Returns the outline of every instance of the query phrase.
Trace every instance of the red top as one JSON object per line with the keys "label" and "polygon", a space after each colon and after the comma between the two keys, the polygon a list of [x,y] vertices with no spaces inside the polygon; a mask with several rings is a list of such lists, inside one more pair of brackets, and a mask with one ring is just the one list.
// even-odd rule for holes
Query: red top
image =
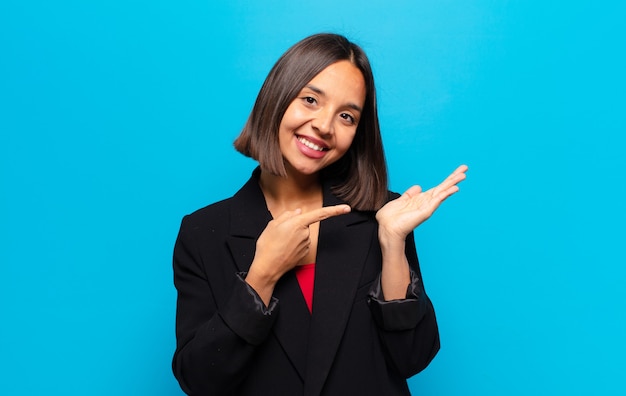
{"label": "red top", "polygon": [[300,265],[295,268],[295,273],[302,292],[310,313],[312,313],[313,293],[314,285],[315,263]]}

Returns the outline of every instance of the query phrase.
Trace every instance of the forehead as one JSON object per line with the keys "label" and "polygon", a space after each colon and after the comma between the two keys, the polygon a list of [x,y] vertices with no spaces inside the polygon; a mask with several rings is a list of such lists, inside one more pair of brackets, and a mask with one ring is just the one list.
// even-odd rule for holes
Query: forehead
{"label": "forehead", "polygon": [[342,60],[328,66],[315,76],[305,87],[321,91],[320,93],[337,99],[357,103],[361,108],[365,100],[366,90],[364,78],[362,73],[357,67],[347,60]]}

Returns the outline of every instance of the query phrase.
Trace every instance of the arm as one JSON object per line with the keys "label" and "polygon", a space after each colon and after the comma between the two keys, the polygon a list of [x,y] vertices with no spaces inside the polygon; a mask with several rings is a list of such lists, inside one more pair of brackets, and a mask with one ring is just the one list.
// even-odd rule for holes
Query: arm
{"label": "arm", "polygon": [[[248,374],[254,353],[257,347],[268,335],[277,314],[277,300],[272,301],[267,309],[251,287],[247,285],[240,276],[233,272],[231,279],[221,279],[213,281],[224,281],[233,285],[229,290],[225,284],[220,291],[228,290],[229,296],[219,308],[214,294],[219,291],[213,290],[202,265],[202,259],[198,252],[199,244],[187,230],[184,220],[174,250],[174,280],[178,293],[176,325],[177,346],[173,361],[173,371],[183,390],[189,395],[204,394],[221,395],[230,393]],[[215,259],[219,259],[219,253],[215,251]]]}
{"label": "arm", "polygon": [[370,293],[369,303],[373,318],[379,329],[380,338],[386,350],[389,360],[402,376],[407,378],[423,370],[435,356],[440,346],[438,329],[434,310],[431,302],[425,292],[415,248],[412,232],[406,239],[406,255],[410,276],[408,287],[404,286],[404,294],[402,298],[386,301],[383,293],[382,274]]}
{"label": "arm", "polygon": [[439,349],[439,337],[433,307],[423,288],[412,230],[430,217],[443,201],[459,190],[457,184],[464,180],[467,167],[463,165],[459,167],[439,185],[427,191],[423,192],[419,186],[412,187],[398,198],[389,202],[377,212],[376,217],[379,224],[378,233],[382,257],[382,267],[379,285],[372,293],[370,304],[374,318],[380,328],[383,342],[386,346],[391,359],[400,372],[407,377],[420,371],[427,366]]}

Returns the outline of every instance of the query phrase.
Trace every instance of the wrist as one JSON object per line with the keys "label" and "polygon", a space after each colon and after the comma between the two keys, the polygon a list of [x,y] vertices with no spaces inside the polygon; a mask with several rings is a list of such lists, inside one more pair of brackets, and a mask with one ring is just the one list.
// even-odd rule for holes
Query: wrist
{"label": "wrist", "polygon": [[391,250],[399,249],[403,252],[404,250],[406,237],[398,234],[394,232],[390,231],[383,227],[379,227],[378,234],[378,238],[382,249],[393,249]]}
{"label": "wrist", "polygon": [[245,278],[245,282],[253,288],[262,299],[266,306],[270,306],[269,305],[273,291],[278,279],[274,280],[274,277],[268,275],[256,270],[252,265],[250,269]]}
{"label": "wrist", "polygon": [[253,261],[253,262],[249,269],[245,279],[248,283],[252,282],[256,284],[265,288],[267,287],[271,287],[273,288],[280,278],[280,275],[272,273],[263,269],[260,265]]}

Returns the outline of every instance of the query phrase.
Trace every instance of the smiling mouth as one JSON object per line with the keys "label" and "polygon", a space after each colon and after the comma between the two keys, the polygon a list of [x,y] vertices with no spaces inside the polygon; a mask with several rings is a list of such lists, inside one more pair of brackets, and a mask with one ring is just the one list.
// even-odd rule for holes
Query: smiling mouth
{"label": "smiling mouth", "polygon": [[297,136],[297,140],[304,145],[309,148],[313,150],[321,152],[328,151],[329,149],[330,148],[320,146],[312,142],[301,136]]}

